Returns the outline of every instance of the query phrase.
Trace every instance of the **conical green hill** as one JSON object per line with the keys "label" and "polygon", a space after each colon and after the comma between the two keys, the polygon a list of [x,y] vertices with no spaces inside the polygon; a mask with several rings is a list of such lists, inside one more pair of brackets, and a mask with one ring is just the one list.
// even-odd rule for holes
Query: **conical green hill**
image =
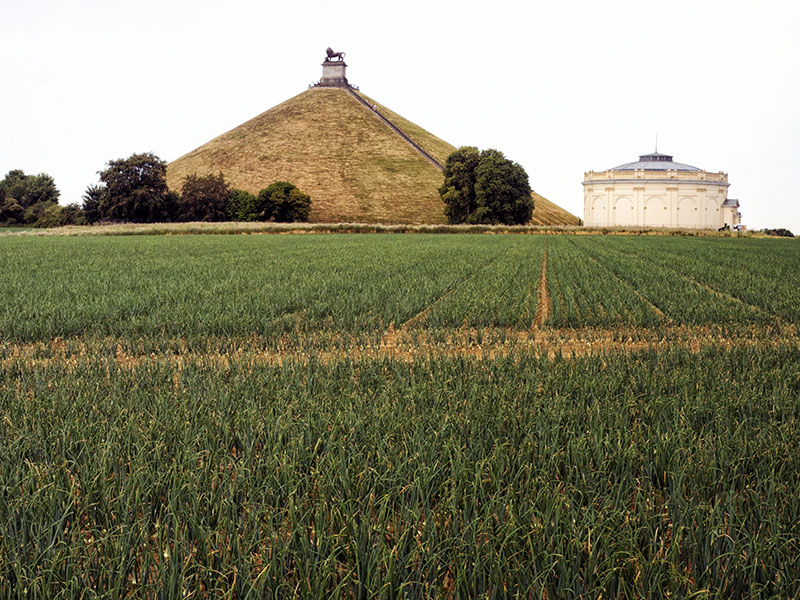
{"label": "conical green hill", "polygon": [[[437,191],[442,182],[442,174],[438,169],[344,88],[311,88],[168,164],[167,179],[170,188],[179,190],[186,175],[195,173],[199,175],[223,173],[230,186],[255,193],[278,180],[293,182],[312,199],[311,222],[444,223],[443,205]],[[408,135],[442,163],[454,148],[416,126]]]}
{"label": "conical green hill", "polygon": [[[312,203],[311,222],[411,223],[444,223],[443,204],[437,190],[444,180],[441,171],[369,108],[375,105],[379,112],[441,165],[455,148],[364,95],[367,107],[344,88],[311,88],[168,164],[167,181],[170,188],[179,192],[186,175],[223,174],[231,187],[255,193],[276,181],[289,181],[311,196]],[[547,201],[547,214],[541,213],[537,199],[533,223],[568,224],[577,223],[577,218]]]}

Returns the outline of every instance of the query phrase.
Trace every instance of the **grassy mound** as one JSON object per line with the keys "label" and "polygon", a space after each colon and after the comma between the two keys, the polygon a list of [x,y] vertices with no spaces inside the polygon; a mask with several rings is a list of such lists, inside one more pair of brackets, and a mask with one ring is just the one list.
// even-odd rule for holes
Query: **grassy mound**
{"label": "grassy mound", "polygon": [[[186,175],[223,173],[231,186],[255,193],[277,180],[291,181],[312,198],[311,223],[359,222],[363,223],[444,224],[443,204],[437,191],[443,180],[441,172],[344,89],[330,88],[312,88],[263,113],[170,163],[166,178],[171,189],[179,190]],[[372,99],[362,96],[441,164],[455,148]],[[579,219],[535,193],[534,225],[577,225]]]}
{"label": "grassy mound", "polygon": [[[289,180],[312,197],[311,222],[444,223],[443,206],[437,191],[442,179],[440,172],[345,90],[316,88],[306,91],[226,133],[171,163],[168,168],[168,184],[177,190],[186,175],[222,172],[231,185],[254,193],[276,180]],[[432,145],[442,149],[439,156],[452,147],[417,127],[412,134],[424,148]]]}

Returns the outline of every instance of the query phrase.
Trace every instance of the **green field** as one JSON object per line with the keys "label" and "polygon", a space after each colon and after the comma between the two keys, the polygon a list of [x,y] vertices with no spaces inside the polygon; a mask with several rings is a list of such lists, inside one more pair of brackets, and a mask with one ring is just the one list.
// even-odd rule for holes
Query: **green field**
{"label": "green field", "polygon": [[470,327],[530,329],[537,309],[542,260],[547,249],[547,286],[553,309],[543,325],[556,328],[601,327],[655,327],[714,324],[728,327],[800,323],[800,245],[792,240],[606,236],[440,235],[296,235],[288,236],[180,236],[8,238],[0,240],[4,260],[0,268],[0,335],[7,341],[37,341],[76,336],[165,337],[182,336],[195,341],[209,336],[274,336],[329,332],[363,335],[381,333],[391,324],[398,327],[410,321],[426,329]]}
{"label": "green field", "polygon": [[800,347],[796,333],[800,317],[800,245],[790,240],[568,235],[418,235],[4,237],[0,243],[0,597],[463,598],[596,598],[600,597],[787,598],[800,596]]}

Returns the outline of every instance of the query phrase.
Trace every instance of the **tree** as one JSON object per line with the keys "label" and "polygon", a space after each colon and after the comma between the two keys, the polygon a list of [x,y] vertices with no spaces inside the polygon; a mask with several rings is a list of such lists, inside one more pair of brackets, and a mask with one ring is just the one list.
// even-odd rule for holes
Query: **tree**
{"label": "tree", "polygon": [[106,169],[99,173],[101,182],[105,185],[104,199],[100,204],[103,218],[114,219],[133,222],[152,222],[171,219],[173,212],[170,205],[175,202],[175,196],[170,194],[166,182],[166,163],[152,153],[132,154],[129,158],[109,161]]}
{"label": "tree", "polygon": [[297,188],[293,186],[286,197],[279,203],[275,212],[275,220],[281,222],[307,222],[311,211],[311,203],[310,196],[302,192]]}
{"label": "tree", "polygon": [[231,193],[228,185],[225,181],[221,172],[218,176],[208,175],[200,177],[195,174],[186,176],[182,188],[181,198],[179,204],[179,219],[186,221],[224,221],[227,216],[226,209]]}
{"label": "tree", "polygon": [[[518,225],[526,223],[532,217],[533,201],[527,174],[520,165],[505,158],[503,154],[496,150],[491,149],[481,152],[479,163],[475,171],[475,199],[478,209],[473,215],[477,222],[486,222],[496,224]],[[478,217],[479,210],[484,212]]]}
{"label": "tree", "polygon": [[252,221],[256,220],[256,209],[255,211],[256,196],[244,190],[236,189],[232,189],[226,207],[227,219],[234,221]]}
{"label": "tree", "polygon": [[45,212],[50,210],[53,206],[58,207],[59,192],[52,177],[44,173],[36,175],[26,175],[20,168],[8,172],[0,184],[0,221],[12,224],[37,224]]}
{"label": "tree", "polygon": [[307,221],[311,210],[311,201],[309,196],[303,193],[293,184],[286,182],[275,182],[259,192],[255,204],[256,219],[264,221],[272,219],[278,222],[286,222]]}
{"label": "tree", "polygon": [[61,225],[84,225],[88,222],[80,205],[76,203],[71,203],[61,208]]}
{"label": "tree", "polygon": [[13,198],[23,209],[27,209],[38,203],[57,203],[60,194],[51,176],[45,173],[41,173],[37,175],[27,175],[21,170],[17,169],[9,171],[0,183],[0,195],[4,198]]}
{"label": "tree", "polygon": [[25,201],[27,187],[26,182],[28,176],[25,175],[23,170],[15,169],[8,172],[0,183],[0,194],[4,199],[9,198],[13,199],[24,209],[30,205]]}
{"label": "tree", "polygon": [[102,216],[102,204],[106,196],[106,187],[101,185],[89,185],[82,197],[82,211],[85,219],[88,224],[94,224],[101,220]]}
{"label": "tree", "polygon": [[0,201],[0,223],[11,225],[24,224],[25,210],[14,198],[8,198]]}
{"label": "tree", "polygon": [[445,213],[449,223],[463,223],[468,221],[471,215],[477,208],[475,200],[475,172],[479,159],[478,148],[465,146],[460,148],[448,156],[444,170],[445,180],[439,191],[445,205]]}
{"label": "tree", "polygon": [[533,201],[527,174],[520,165],[506,158],[501,151],[490,149],[479,152],[475,147],[462,147],[448,157],[444,171],[445,180],[439,191],[445,206],[445,213],[450,223],[523,224],[531,219],[533,207]]}

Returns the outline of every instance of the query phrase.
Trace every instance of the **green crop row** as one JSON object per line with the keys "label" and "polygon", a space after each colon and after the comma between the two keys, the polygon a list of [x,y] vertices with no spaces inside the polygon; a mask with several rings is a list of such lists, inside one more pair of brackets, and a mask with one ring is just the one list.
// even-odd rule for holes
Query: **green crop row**
{"label": "green crop row", "polygon": [[[769,323],[770,317],[711,287],[704,282],[685,275],[680,271],[680,260],[659,263],[650,256],[658,256],[660,249],[659,241],[638,248],[622,247],[611,240],[588,236],[580,241],[587,254],[603,265],[618,278],[634,288],[638,294],[659,310],[672,323],[702,325],[710,323],[740,324]],[[742,266],[745,269],[757,270],[758,265],[752,262]],[[687,245],[686,252],[691,257],[691,247]]]}
{"label": "green crop row", "polygon": [[514,235],[306,235],[254,236],[157,236],[0,239],[0,340],[19,342],[78,336],[164,337],[198,340],[208,336],[300,336],[330,332],[378,335],[392,324],[439,329],[492,327],[525,330],[532,327],[540,299],[538,287],[544,248],[548,246],[547,283],[552,310],[547,326],[558,327],[657,327],[664,323],[744,325],[799,321],[800,245],[790,240],[600,236]]}
{"label": "green crop row", "polygon": [[616,326],[655,326],[662,321],[656,309],[639,293],[634,285],[602,265],[592,253],[587,252],[583,239],[561,236],[551,238],[548,253],[548,282],[552,306],[552,313],[549,324],[559,327],[578,327],[586,325],[611,327]]}
{"label": "green crop row", "polygon": [[0,334],[7,339],[35,340],[77,335],[159,335],[197,337],[208,335],[275,335],[331,328],[348,331],[379,330],[413,317],[446,291],[474,263],[492,258],[503,250],[496,237],[476,246],[458,236],[292,236],[219,236],[44,239],[6,239],[1,242],[4,258],[0,275],[0,297],[5,298],[0,313]]}
{"label": "green crop row", "polygon": [[31,364],[7,358],[0,368],[0,588],[2,598],[265,597],[349,598],[614,597],[792,598],[800,595],[800,430],[800,349],[787,347],[693,353],[679,350],[554,361],[522,353],[492,362],[442,357],[411,365],[391,360],[286,363],[282,366],[176,364],[159,356],[122,368],[111,358]]}
{"label": "green crop row", "polygon": [[533,322],[538,301],[538,286],[545,243],[545,238],[520,236],[505,243],[501,254],[487,256],[474,271],[466,271],[466,276],[432,306],[424,321],[424,325],[429,327],[452,328],[461,326],[474,327],[509,327],[523,329],[529,328]]}
{"label": "green crop row", "polygon": [[742,302],[773,318],[781,318],[795,323],[800,321],[800,303],[797,298],[800,287],[800,271],[796,246],[788,240],[750,240],[745,244],[738,244],[732,239],[723,239],[714,244],[699,238],[695,244],[683,246],[674,239],[662,238],[647,246],[632,244],[627,239],[621,237],[607,241],[607,245],[635,254],[661,268],[681,274]]}

